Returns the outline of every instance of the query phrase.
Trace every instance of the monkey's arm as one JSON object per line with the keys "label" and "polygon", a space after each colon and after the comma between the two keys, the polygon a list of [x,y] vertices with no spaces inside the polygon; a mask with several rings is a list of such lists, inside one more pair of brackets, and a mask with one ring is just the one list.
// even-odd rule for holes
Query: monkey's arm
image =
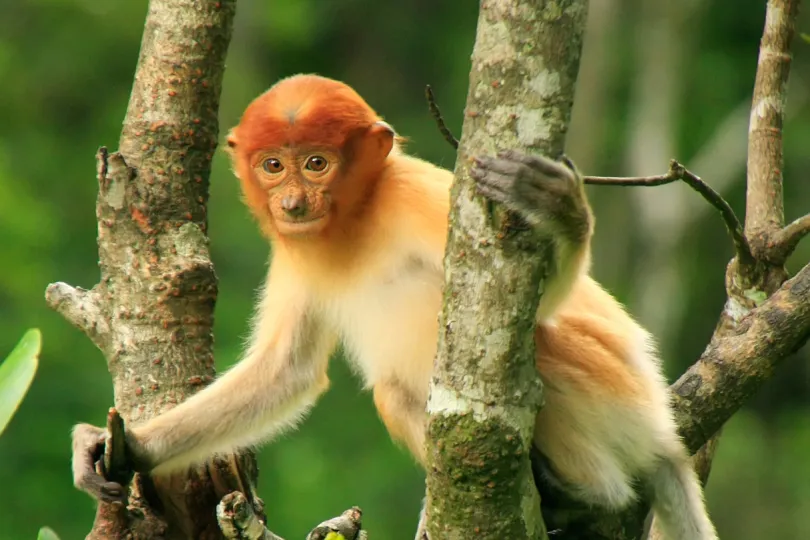
{"label": "monkey's arm", "polygon": [[509,208],[520,213],[527,222],[552,238],[555,245],[555,267],[548,281],[537,312],[538,321],[550,318],[570,293],[574,284],[581,275],[587,272],[590,262],[590,240],[593,229],[593,218],[585,195],[583,181],[573,165],[560,163],[541,156],[523,154],[513,151],[506,151],[498,154],[497,158],[485,157],[477,158],[470,172],[480,192],[492,200],[505,204]]}
{"label": "monkey's arm", "polygon": [[[326,366],[335,340],[309,306],[306,293],[283,264],[274,261],[256,318],[251,344],[243,360],[208,387],[171,410],[127,432],[127,443],[136,470],[161,474],[184,468],[217,453],[226,452],[257,443],[295,422],[327,387]],[[103,429],[81,424],[74,431],[73,473],[76,486],[105,501],[109,496],[110,486],[92,470],[93,456],[98,455],[99,441],[103,444]]]}

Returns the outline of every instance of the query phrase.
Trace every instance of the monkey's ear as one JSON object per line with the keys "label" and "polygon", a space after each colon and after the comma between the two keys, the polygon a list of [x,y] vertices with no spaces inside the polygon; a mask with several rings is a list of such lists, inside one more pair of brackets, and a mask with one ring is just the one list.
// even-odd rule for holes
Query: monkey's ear
{"label": "monkey's ear", "polygon": [[372,124],[367,133],[368,138],[376,143],[377,156],[380,161],[384,160],[388,156],[392,149],[396,135],[393,127],[381,120]]}
{"label": "monkey's ear", "polygon": [[374,169],[380,166],[392,150],[395,136],[393,129],[390,125],[382,121],[378,121],[368,126],[361,127],[351,132],[344,147],[345,155],[353,167]]}
{"label": "monkey's ear", "polygon": [[231,129],[228,133],[226,140],[225,152],[229,155],[231,159],[235,159],[235,153],[237,145],[237,138],[234,129]]}

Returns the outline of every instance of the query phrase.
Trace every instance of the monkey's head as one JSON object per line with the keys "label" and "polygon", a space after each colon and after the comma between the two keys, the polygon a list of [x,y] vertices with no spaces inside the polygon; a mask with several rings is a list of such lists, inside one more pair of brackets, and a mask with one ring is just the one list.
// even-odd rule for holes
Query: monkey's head
{"label": "monkey's head", "polygon": [[234,169],[241,182],[245,201],[266,232],[272,236],[296,237],[320,234],[353,212],[368,196],[394,144],[394,132],[352,88],[340,82],[313,75],[298,75],[282,80],[252,102],[245,111],[240,122],[229,134],[227,141]]}

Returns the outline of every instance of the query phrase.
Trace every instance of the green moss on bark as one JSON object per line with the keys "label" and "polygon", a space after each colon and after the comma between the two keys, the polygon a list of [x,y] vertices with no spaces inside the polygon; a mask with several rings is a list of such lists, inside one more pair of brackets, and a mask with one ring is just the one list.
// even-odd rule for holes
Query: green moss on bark
{"label": "green moss on bark", "polygon": [[523,488],[519,485],[525,460],[520,435],[514,428],[494,420],[477,421],[470,415],[451,415],[431,418],[427,432],[430,437],[440,437],[440,442],[428,457],[428,467],[435,479],[432,489],[434,515],[442,514],[447,531],[464,528],[480,538],[521,538],[526,536],[526,524],[511,511],[512,506],[520,506]]}

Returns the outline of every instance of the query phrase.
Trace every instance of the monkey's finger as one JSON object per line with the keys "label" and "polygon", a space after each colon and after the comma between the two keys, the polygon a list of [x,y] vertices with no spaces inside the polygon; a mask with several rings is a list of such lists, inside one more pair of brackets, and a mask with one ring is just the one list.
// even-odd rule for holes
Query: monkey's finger
{"label": "monkey's finger", "polygon": [[118,501],[123,502],[126,496],[126,489],[119,483],[107,481],[100,485],[100,490],[101,496],[100,498],[106,502],[114,502]]}
{"label": "monkey's finger", "polygon": [[125,502],[126,496],[126,491],[123,486],[115,482],[110,482],[93,472],[89,472],[76,481],[76,487],[92,496],[92,497],[105,503]]}
{"label": "monkey's finger", "polygon": [[532,173],[523,175],[523,177],[536,182],[545,182],[541,189],[557,190],[561,189],[565,190],[574,188],[578,183],[578,176],[572,163],[564,155],[561,159],[568,161],[558,162],[542,156],[525,154],[513,151],[505,151],[498,154],[499,158],[510,160],[521,163],[529,168]]}
{"label": "monkey's finger", "polygon": [[499,171],[483,167],[476,164],[470,170],[470,176],[479,184],[485,184],[504,190],[509,190],[515,183],[515,174],[504,173]]}
{"label": "monkey's finger", "polygon": [[520,162],[486,156],[482,156],[474,158],[474,167],[479,167],[477,168],[488,170],[509,176],[516,177],[525,166],[524,164]]}
{"label": "monkey's finger", "polygon": [[509,177],[505,178],[501,175],[483,169],[475,168],[470,169],[470,175],[477,185],[485,185],[502,190],[505,190],[511,182],[509,182]]}
{"label": "monkey's finger", "polygon": [[94,447],[88,448],[75,449],[72,458],[72,469],[75,487],[81,488],[86,481],[88,476],[97,476],[95,464],[98,452]]}
{"label": "monkey's finger", "polygon": [[543,173],[550,176],[567,178],[572,176],[572,171],[565,164],[540,155],[523,153],[513,150],[506,150],[498,153],[497,157],[503,160],[511,161],[524,164],[539,172]]}
{"label": "monkey's finger", "polygon": [[483,184],[476,184],[476,191],[481,195],[493,201],[504,204],[509,204],[509,198],[502,191]]}
{"label": "monkey's finger", "polygon": [[95,471],[95,462],[99,459],[102,454],[104,446],[104,432],[96,427],[83,424],[75,427],[72,434],[72,466],[74,479],[74,483],[78,484],[84,476]]}

